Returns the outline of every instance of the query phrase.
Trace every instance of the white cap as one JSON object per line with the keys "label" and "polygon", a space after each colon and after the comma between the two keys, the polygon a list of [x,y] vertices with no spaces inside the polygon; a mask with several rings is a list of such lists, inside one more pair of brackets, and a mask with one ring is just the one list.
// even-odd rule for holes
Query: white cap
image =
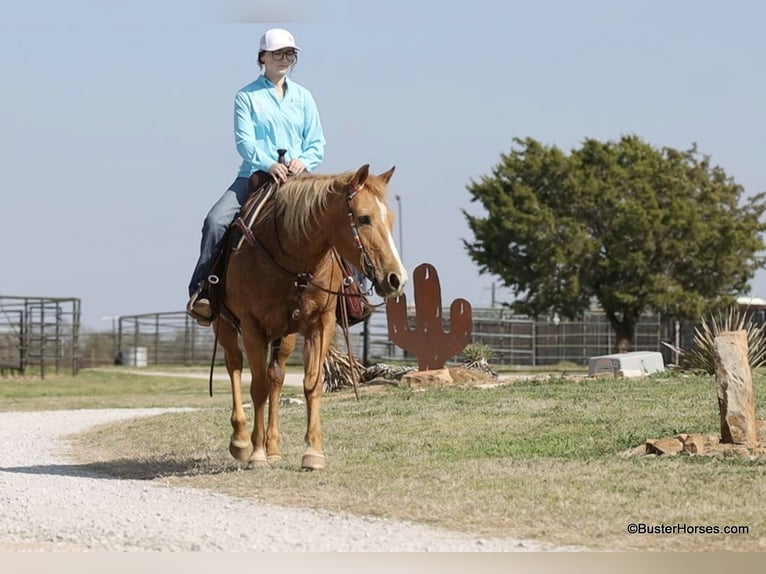
{"label": "white cap", "polygon": [[260,40],[260,51],[276,51],[285,48],[292,48],[296,50],[301,49],[296,46],[293,35],[285,29],[277,28],[273,28],[266,31],[262,36]]}

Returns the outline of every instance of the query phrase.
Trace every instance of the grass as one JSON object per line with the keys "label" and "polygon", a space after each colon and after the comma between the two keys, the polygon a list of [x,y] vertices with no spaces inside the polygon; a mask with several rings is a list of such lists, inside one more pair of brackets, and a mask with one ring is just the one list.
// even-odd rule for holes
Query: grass
{"label": "grass", "polygon": [[[285,403],[281,408],[284,463],[267,470],[247,470],[228,455],[229,401],[228,384],[216,383],[215,397],[207,398],[207,380],[151,377],[85,371],[75,379],[39,383],[0,381],[0,408],[26,409],[125,406],[196,406],[200,409],[108,425],[72,439],[74,452],[83,465],[106,474],[197,487],[268,502],[401,519],[488,536],[513,536],[608,550],[766,550],[766,459],[681,457],[621,459],[620,453],[647,440],[687,432],[718,433],[719,423],[714,378],[669,373],[640,379],[570,379],[557,376],[487,388],[452,388],[417,391],[392,386],[364,387],[359,402],[350,391],[325,395],[322,418],[329,468],[311,474],[299,470],[305,427],[305,406]],[[630,522],[652,525],[747,525],[751,531],[744,535],[627,535],[626,528]],[[756,375],[756,398],[766,397],[764,379]],[[763,420],[765,400],[759,401],[758,416]],[[286,388],[287,394],[300,395],[300,388]]]}
{"label": "grass", "polygon": [[[213,406],[230,405],[231,399],[229,382],[218,378],[227,374],[223,367],[215,368],[214,397],[208,397],[208,379],[195,376],[201,373],[207,373],[207,369],[162,369],[174,375],[166,377],[138,374],[140,369],[125,368],[91,369],[83,370],[76,377],[68,374],[47,375],[44,380],[31,376],[0,377],[0,411],[21,410],[52,410],[90,408],[113,408],[130,407],[139,408],[162,407],[191,407],[208,408]],[[286,396],[301,395],[300,389],[284,387]]]}

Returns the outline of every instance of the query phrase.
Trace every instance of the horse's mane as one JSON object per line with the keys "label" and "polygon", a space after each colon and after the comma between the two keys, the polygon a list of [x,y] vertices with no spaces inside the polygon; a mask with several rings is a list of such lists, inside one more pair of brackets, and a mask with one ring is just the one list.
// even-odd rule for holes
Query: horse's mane
{"label": "horse's mane", "polygon": [[[289,179],[274,192],[273,199],[265,205],[259,220],[271,216],[282,217],[283,226],[288,234],[309,239],[309,229],[317,218],[319,213],[325,209],[329,195],[338,192],[350,182],[355,172],[346,172],[339,174],[304,174]],[[376,198],[383,200],[386,188],[385,184],[376,176],[370,174],[364,187],[372,192]]]}

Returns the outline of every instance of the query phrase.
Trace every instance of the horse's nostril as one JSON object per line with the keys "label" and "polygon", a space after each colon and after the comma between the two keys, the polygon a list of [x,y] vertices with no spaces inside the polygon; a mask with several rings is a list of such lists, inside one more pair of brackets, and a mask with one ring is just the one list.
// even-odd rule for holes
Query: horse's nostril
{"label": "horse's nostril", "polygon": [[390,274],[388,278],[388,281],[391,287],[395,289],[398,289],[400,285],[400,280],[397,274]]}

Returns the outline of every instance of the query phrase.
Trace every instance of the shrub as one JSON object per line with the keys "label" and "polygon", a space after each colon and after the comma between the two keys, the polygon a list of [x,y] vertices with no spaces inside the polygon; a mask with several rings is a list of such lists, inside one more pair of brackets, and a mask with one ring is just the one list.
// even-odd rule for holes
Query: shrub
{"label": "shrub", "polygon": [[493,355],[493,350],[489,345],[478,343],[471,343],[465,347],[461,354],[464,366],[470,369],[477,369],[485,372],[496,378],[497,374],[491,367],[489,362]]}
{"label": "shrub", "polygon": [[686,350],[666,343],[662,343],[679,355],[679,367],[686,370],[700,371],[710,374],[715,374],[715,337],[724,332],[743,330],[747,332],[748,354],[748,362],[752,371],[766,363],[766,324],[756,326],[748,312],[730,307],[728,311],[712,314],[706,319],[702,319],[700,327],[695,327],[693,341],[693,350]]}

